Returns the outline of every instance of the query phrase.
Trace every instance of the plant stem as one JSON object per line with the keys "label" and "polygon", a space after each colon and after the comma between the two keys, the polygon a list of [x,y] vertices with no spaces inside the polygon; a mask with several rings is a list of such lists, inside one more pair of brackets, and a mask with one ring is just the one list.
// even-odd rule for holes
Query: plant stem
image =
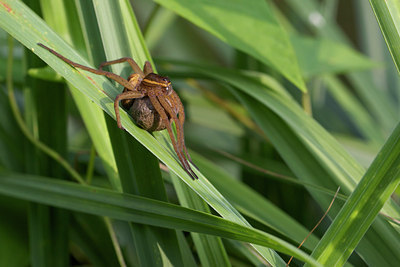
{"label": "plant stem", "polygon": [[70,165],[61,155],[34,137],[28,129],[24,121],[20,112],[15,98],[12,79],[13,79],[12,73],[13,61],[13,49],[14,45],[12,36],[8,34],[8,42],[9,52],[8,54],[7,65],[6,84],[11,108],[16,121],[21,130],[28,140],[32,142],[32,144],[49,156],[59,163],[78,183],[82,184],[86,184],[84,180]]}
{"label": "plant stem", "polygon": [[109,232],[117,257],[119,262],[120,266],[125,267],[126,267],[126,264],[121,250],[119,244],[114,230],[112,227],[112,225],[110,219],[107,217],[103,217],[103,219]]}
{"label": "plant stem", "polygon": [[312,109],[310,96],[309,92],[304,92],[306,93],[302,93],[302,105],[305,112],[311,116],[312,116]]}
{"label": "plant stem", "polygon": [[87,169],[86,176],[86,182],[87,184],[91,184],[92,178],[93,178],[94,164],[96,154],[96,150],[94,145],[92,144],[90,152],[90,156]]}

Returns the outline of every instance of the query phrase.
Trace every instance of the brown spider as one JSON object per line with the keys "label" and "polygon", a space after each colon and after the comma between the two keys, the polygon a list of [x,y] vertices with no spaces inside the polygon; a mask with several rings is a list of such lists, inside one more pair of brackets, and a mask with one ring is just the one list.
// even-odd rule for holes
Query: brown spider
{"label": "brown spider", "polygon": [[[121,58],[116,60],[105,62],[100,65],[98,70],[78,64],[66,58],[50,48],[40,43],[37,44],[44,48],[59,58],[73,67],[82,69],[99,75],[103,75],[111,79],[124,86],[123,92],[116,97],[114,101],[114,106],[118,128],[123,129],[120,118],[119,107],[120,100],[123,108],[129,112],[129,113],[139,126],[150,132],[167,129],[175,151],[186,172],[189,174],[192,179],[199,179],[191,168],[188,160],[194,165],[187,151],[184,140],[184,132],[183,127],[185,119],[184,108],[177,93],[173,89],[169,79],[154,73],[151,65],[147,60],[142,71],[133,58]],[[113,73],[102,70],[103,67],[114,64],[128,62],[135,73],[129,76],[127,80]],[[175,121],[177,136],[176,140],[171,125]]]}

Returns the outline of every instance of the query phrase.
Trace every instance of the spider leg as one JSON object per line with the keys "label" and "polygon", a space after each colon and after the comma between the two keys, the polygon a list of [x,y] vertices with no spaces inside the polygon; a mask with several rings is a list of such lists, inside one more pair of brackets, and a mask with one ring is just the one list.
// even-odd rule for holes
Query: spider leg
{"label": "spider leg", "polygon": [[99,67],[99,70],[102,70],[103,67],[115,64],[126,62],[128,62],[135,73],[139,74],[140,76],[144,77],[144,73],[143,72],[135,61],[131,58],[127,57],[124,57],[119,59],[105,62],[101,63]]}
{"label": "spider leg", "polygon": [[[157,98],[160,103],[164,109],[165,110],[167,111],[170,116],[171,119],[175,122],[177,129],[177,143],[179,151],[183,151],[183,146],[181,140],[181,133],[183,132],[183,128],[180,122],[178,119],[176,110],[173,110],[173,104],[168,101],[170,100],[166,100],[161,96],[157,96]],[[183,138],[183,133],[182,136]]]}
{"label": "spider leg", "polygon": [[[158,96],[158,100],[162,106],[169,114],[173,121],[174,121],[177,128],[177,136],[176,140],[178,149],[182,155],[183,160],[189,168],[188,167],[188,172],[190,169],[190,173],[197,179],[198,179],[197,175],[194,173],[192,169],[191,169],[184,152],[186,151],[186,149],[184,139],[183,124],[182,126],[181,121],[178,120],[177,114],[171,105],[172,104],[167,102],[169,101],[165,99],[161,96],[162,97]],[[171,131],[170,136],[172,132],[172,128],[171,127]],[[172,135],[171,138],[172,140]]]}
{"label": "spider leg", "polygon": [[114,107],[117,123],[117,124],[120,129],[124,129],[121,122],[120,117],[119,105],[119,101],[129,99],[139,98],[144,97],[144,94],[136,91],[126,91],[118,95],[117,96],[114,101]]}
{"label": "spider leg", "polygon": [[154,72],[150,62],[148,61],[146,61],[143,68],[144,75],[147,76],[149,74]]}
{"label": "spider leg", "polygon": [[82,69],[87,71],[93,73],[100,75],[103,75],[109,78],[114,80],[118,83],[127,88],[131,90],[135,90],[135,87],[125,79],[113,73],[101,70],[94,69],[74,62],[66,58],[52,49],[40,43],[37,44],[42,47],[73,67]]}
{"label": "spider leg", "polygon": [[[128,77],[128,82],[134,85],[135,90],[132,90],[128,88],[124,88],[123,92],[122,93],[129,91],[137,91],[138,87],[139,87],[141,82],[142,82],[143,78],[140,74],[134,73]],[[122,106],[124,109],[129,110],[132,105],[133,105],[134,99],[126,99],[122,100]]]}
{"label": "spider leg", "polygon": [[171,124],[165,111],[162,105],[159,101],[156,96],[152,95],[149,95],[149,98],[152,104],[161,117],[166,122],[167,129],[175,151],[177,155],[185,170],[193,180],[198,179],[197,175],[191,169],[189,164],[186,159],[182,153],[182,150],[179,149],[172,130]]}
{"label": "spider leg", "polygon": [[[198,170],[198,167],[193,163],[189,154],[186,147],[184,137],[184,131],[183,124],[184,126],[185,115],[183,110],[183,106],[180,101],[175,91],[174,90],[171,96],[173,95],[177,98],[175,99],[168,98],[166,102],[163,98],[159,99],[160,103],[163,105],[164,109],[168,110],[173,107],[177,107],[178,106],[178,109],[173,111],[174,112],[169,112],[171,117],[175,122],[177,129],[177,139],[179,148],[182,152],[183,149],[184,157],[187,158]],[[182,105],[180,110],[178,104],[180,103]],[[179,118],[177,115],[179,111]],[[168,100],[173,100],[171,104],[171,101]],[[179,102],[175,101],[178,100]]]}
{"label": "spider leg", "polygon": [[[173,103],[171,104],[175,107],[177,107],[178,118],[182,127],[182,133],[184,132],[183,127],[185,120],[185,116],[184,107],[179,97],[175,91],[171,92],[173,93],[167,98]],[[185,144],[183,139],[183,149],[185,154],[188,159],[193,165],[195,168],[199,170],[199,169],[193,162],[188,152]]]}

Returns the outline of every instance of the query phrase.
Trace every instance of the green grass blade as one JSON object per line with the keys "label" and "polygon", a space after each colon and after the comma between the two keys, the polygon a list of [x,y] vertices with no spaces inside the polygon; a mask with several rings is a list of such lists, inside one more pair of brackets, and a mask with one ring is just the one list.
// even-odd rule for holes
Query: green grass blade
{"label": "green grass blade", "polygon": [[195,266],[197,261],[196,260],[192,250],[188,243],[184,234],[182,231],[177,231],[178,239],[180,246],[180,250],[183,257],[182,259],[183,261],[184,266]]}
{"label": "green grass blade", "polygon": [[303,77],[307,79],[323,74],[334,73],[340,73],[348,71],[361,70],[371,68],[377,65],[377,64],[353,49],[340,43],[324,38],[311,38],[293,34],[289,36],[292,43],[300,66]]}
{"label": "green grass blade", "polygon": [[[202,266],[230,266],[230,263],[224,247],[220,238],[212,236],[198,234],[196,233],[191,233]],[[178,196],[179,201],[182,206],[207,213],[211,212],[206,202],[205,202],[177,177],[173,174],[171,174],[173,184]]]}
{"label": "green grass blade", "polygon": [[2,90],[0,90],[0,165],[5,168],[16,171],[20,171],[24,170],[24,165],[25,157],[20,152],[26,148],[28,140],[25,139],[15,119],[10,106],[8,95]]}
{"label": "green grass blade", "polygon": [[400,99],[399,90],[398,91],[399,85],[398,72],[396,67],[393,63],[393,60],[391,54],[383,37],[382,32],[377,21],[371,5],[369,1],[357,1],[355,7],[355,16],[360,33],[357,37],[358,43],[362,44],[360,47],[368,56],[376,61],[382,62],[385,64],[385,68],[380,68],[372,70],[372,74],[382,78],[375,81],[381,88],[385,88],[387,93],[391,96],[395,96],[396,99]]}
{"label": "green grass blade", "polygon": [[95,104],[88,98],[77,89],[71,85],[69,87],[72,95],[77,106],[79,110],[92,141],[96,149],[97,154],[101,159],[109,181],[112,186],[115,190],[122,191],[121,186],[117,170],[115,159],[110,141],[110,135],[106,124],[105,115],[101,108],[100,108]]}
{"label": "green grass blade", "polygon": [[170,10],[164,8],[160,8],[160,6],[154,7],[154,9],[143,33],[146,41],[146,43],[150,50],[154,48],[158,44],[160,39],[167,33],[167,29],[171,26],[177,17],[177,15]]}
{"label": "green grass blade", "polygon": [[[203,67],[192,64],[180,62],[178,65],[187,67],[190,73],[199,73],[224,82],[237,88],[236,95],[242,102],[255,120],[272,142],[282,157],[297,177],[303,181],[332,189],[340,185],[345,194],[350,194],[364,173],[362,166],[351,157],[321,126],[308,116],[278,84],[268,76],[252,73],[251,75],[232,70],[208,66]],[[399,235],[395,228],[383,222],[382,218],[378,218],[366,235],[365,239],[359,247],[359,252],[371,262],[387,262],[398,258],[398,254],[391,244],[397,244]],[[309,191],[322,207],[326,208],[332,199],[325,194]],[[399,216],[399,208],[394,202],[388,202],[383,209],[384,212],[395,218]],[[332,211],[337,212],[338,208],[334,206]],[[385,247],[385,249],[377,249],[377,247]],[[377,240],[375,236],[382,237]],[[379,246],[373,245],[379,243]]]}
{"label": "green grass blade", "polygon": [[286,92],[277,82],[270,77],[261,73],[251,72],[244,73],[239,71],[210,66],[201,66],[189,63],[174,61],[168,61],[168,62],[189,68],[190,72],[199,73],[226,83],[247,94],[275,112],[300,136],[309,144],[309,149],[314,153],[320,157],[319,162],[322,166],[330,169],[331,176],[340,177],[342,189],[349,194],[356,183],[361,177],[364,171],[360,165],[341,148],[330,134],[326,132],[323,128],[305,113],[301,108]]}
{"label": "green grass blade", "polygon": [[[241,224],[247,226],[251,226],[244,218],[223,196],[207,179],[202,173],[199,180],[194,181],[190,179],[188,182],[186,179],[182,180],[186,183],[215,210],[223,217],[227,219]],[[259,246],[255,246],[255,249],[260,253],[263,258],[273,265],[281,266],[285,265],[283,261],[276,253],[272,251]],[[166,133],[156,132],[153,133],[156,137],[165,147],[170,146],[168,139],[168,135]]]}
{"label": "green grass blade", "polygon": [[[333,222],[312,254],[317,258],[319,262],[325,266],[340,266],[344,264],[371,225],[378,215],[383,206],[397,187],[400,182],[400,125],[398,125],[383,147],[374,161]],[[396,265],[394,261],[392,263]]]}
{"label": "green grass blade", "polygon": [[267,2],[260,0],[250,2],[243,0],[237,0],[233,1],[229,0],[203,1],[177,0],[157,0],[156,2],[168,9],[169,9],[216,36],[231,46],[240,50],[252,56],[266,64],[273,67],[301,90],[305,92],[306,88],[297,63],[297,59],[287,34],[278,22],[272,10]]}
{"label": "green grass blade", "polygon": [[[228,248],[230,252],[235,254],[235,256],[241,256],[245,258],[253,265],[250,266],[264,266],[268,266],[268,263],[264,262],[263,261],[260,265],[260,259],[256,253],[246,244],[245,243],[231,240],[224,240],[224,245]],[[247,266],[249,265],[242,264],[239,262],[240,263],[236,263],[234,258],[230,257],[233,266]]]}
{"label": "green grass blade", "polygon": [[400,72],[400,2],[397,0],[389,0],[385,1],[373,0],[369,0],[372,7],[386,42],[398,72]]}
{"label": "green grass blade", "polygon": [[[36,135],[36,138],[46,145],[53,148],[58,154],[65,158],[67,150],[67,100],[66,89],[63,84],[45,81],[28,76],[27,81],[28,86],[26,89],[32,97],[26,99],[34,109],[34,114],[30,109],[25,110],[27,119],[31,120],[31,124],[36,126],[30,131]],[[31,259],[33,266],[65,266],[69,265],[68,242],[69,213],[67,211],[33,203],[29,205],[29,228]],[[54,160],[46,154],[35,147],[31,157],[27,160],[35,163],[39,174],[52,176],[62,180],[67,178],[66,172],[60,165],[54,164]],[[33,68],[44,67],[45,65],[40,59],[30,53],[27,53],[27,68]],[[40,13],[42,8],[47,5],[46,1],[31,1],[31,7]],[[62,27],[62,23],[57,26]],[[52,102],[47,100],[52,98]]]}
{"label": "green grass blade", "polygon": [[[210,180],[223,195],[243,214],[251,218],[284,235],[289,239],[293,240],[297,243],[300,244],[309,231],[281,210],[273,205],[270,201],[246,185],[229,176],[225,171],[211,163],[210,161],[196,154],[192,155],[198,165],[204,172]],[[308,249],[312,250],[318,243],[318,239],[312,235],[304,246]]]}
{"label": "green grass blade", "polygon": [[316,262],[303,252],[291,245],[273,236],[253,228],[241,225],[219,217],[164,202],[122,193],[96,187],[79,185],[71,182],[59,181],[53,179],[0,171],[0,193],[6,195],[72,210],[102,216],[106,216],[120,220],[152,225],[166,228],[197,232],[229,238],[270,247],[314,265],[319,266]]}
{"label": "green grass blade", "polygon": [[1,196],[0,199],[0,212],[4,215],[0,221],[0,234],[1,238],[0,247],[0,266],[18,267],[23,266],[29,266],[30,262],[30,257],[28,247],[29,242],[28,239],[28,229],[26,223],[27,217],[26,213],[27,207],[27,203],[24,201],[16,200],[12,198]]}
{"label": "green grass blade", "polygon": [[126,23],[124,28],[125,30],[126,39],[128,40],[128,47],[132,56],[136,59],[140,66],[142,66],[146,60],[150,62],[153,66],[153,70],[156,71],[156,69],[154,65],[153,60],[147,48],[146,43],[143,36],[133,11],[129,0],[124,0],[120,2],[121,15]]}
{"label": "green grass blade", "polygon": [[[259,102],[239,92],[236,93],[260,126],[267,134],[285,160],[301,180],[327,187],[336,186],[331,183],[338,183],[336,179],[332,180],[332,173],[328,172],[325,167],[320,165],[314,155],[309,151],[309,147],[300,140],[297,134],[278,116],[274,112],[259,104]],[[380,266],[390,266],[395,262],[399,262],[397,250],[393,248],[399,247],[399,233],[383,219],[378,216],[372,226],[361,241],[356,251],[370,264],[377,264]],[[321,206],[327,205],[329,201],[324,193],[323,195],[310,191],[313,196]],[[336,214],[342,202],[336,201],[330,212],[332,214]],[[395,206],[391,206],[383,208],[388,212],[392,214],[399,214]]]}
{"label": "green grass blade", "polygon": [[[389,133],[397,121],[397,115],[395,103],[392,101],[391,97],[383,93],[381,89],[375,83],[370,72],[355,72],[353,73],[348,73],[349,80],[354,87],[360,97],[365,103],[376,119],[378,124],[383,126],[385,131]],[[303,22],[313,31],[319,36],[340,42],[348,46],[351,46],[351,42],[340,27],[332,21],[320,17],[324,23],[316,24],[314,20],[310,20],[311,16],[318,16],[322,14],[319,9],[320,5],[319,1],[315,0],[305,0],[301,1],[293,0],[286,0],[285,2],[292,8]]]}
{"label": "green grass blade", "polygon": [[118,266],[118,261],[113,248],[111,239],[104,222],[103,218],[96,216],[79,213],[73,215],[71,220],[70,237],[71,241],[80,248],[94,266],[104,267],[113,266]]}
{"label": "green grass blade", "polygon": [[380,145],[384,142],[384,138],[382,134],[376,126],[373,120],[365,109],[348,90],[343,82],[341,82],[338,78],[331,76],[326,76],[323,78],[330,92],[346,112],[353,122],[357,127],[363,136],[365,138],[370,142]]}
{"label": "green grass blade", "polygon": [[[311,182],[329,187],[331,182],[339,183],[347,181],[341,181],[334,177],[327,171],[325,166],[312,163],[318,161],[313,154],[309,152],[309,147],[298,138],[296,133],[289,127],[276,115],[261,106],[257,106],[257,102],[252,101],[244,96],[240,96],[241,100],[244,101],[257,120],[273,141],[284,155],[286,161],[292,161],[291,166],[295,172],[299,174],[299,178],[305,179],[310,178]],[[391,264],[399,262],[399,255],[394,248],[399,246],[399,234],[394,227],[386,222],[385,219],[378,217],[370,229],[365,235],[356,251],[370,264],[379,264],[381,266],[390,266]],[[398,213],[398,207],[394,204],[388,202],[384,210],[396,217]],[[326,201],[325,197],[311,191],[310,192],[319,204],[324,206]],[[331,211],[332,216],[337,213],[338,208],[343,204],[337,200]],[[329,177],[332,181],[327,179]]]}
{"label": "green grass blade", "polygon": [[365,102],[369,110],[378,118],[377,123],[383,127],[386,133],[390,132],[389,131],[397,121],[397,116],[395,111],[395,107],[392,100],[389,96],[382,93],[379,87],[375,85],[375,84],[370,73],[364,72],[355,72],[348,75],[350,81],[356,90],[361,99]]}
{"label": "green grass blade", "polygon": [[[102,162],[110,183],[115,190],[122,191],[121,185],[110,138],[110,134],[106,122],[105,113],[83,93],[70,84],[71,93],[83,119],[91,139]],[[77,47],[80,51],[86,51],[91,61],[97,65],[104,60],[104,53],[95,13],[92,3],[87,1],[77,1],[77,10],[81,24],[80,28],[76,30],[74,29],[69,33],[74,36],[76,31],[82,32],[85,42],[85,46]]]}
{"label": "green grass blade", "polygon": [[[159,168],[158,160],[142,145],[123,131],[118,129],[114,120],[108,119],[111,140],[121,180],[123,192],[134,194],[164,201],[167,201],[167,197]],[[113,1],[102,1],[94,5],[107,60],[111,60],[127,56],[135,58],[142,58],[147,55],[141,41],[142,37],[139,28],[134,25],[135,18],[130,5],[117,4]],[[141,265],[146,266],[154,266],[165,264],[165,256],[171,264],[178,266],[183,265],[178,241],[176,232],[172,230],[132,224],[132,236],[135,242],[139,260]],[[123,73],[124,64],[118,64],[111,67],[113,73]],[[124,17],[121,10],[125,10],[127,13]],[[143,65],[145,58],[142,62],[138,61],[138,64]],[[129,39],[136,43],[129,42]]]}

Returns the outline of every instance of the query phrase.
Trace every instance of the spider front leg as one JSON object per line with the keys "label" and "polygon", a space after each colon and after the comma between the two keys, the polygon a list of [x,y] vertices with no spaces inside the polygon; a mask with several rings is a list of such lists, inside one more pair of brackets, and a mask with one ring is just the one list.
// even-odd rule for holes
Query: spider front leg
{"label": "spider front leg", "polygon": [[[194,173],[189,164],[187,160],[191,161],[190,156],[188,156],[188,155],[184,140],[184,136],[183,123],[178,119],[177,114],[177,110],[173,107],[175,107],[174,103],[170,103],[168,99],[164,99],[163,96],[158,96],[157,98],[159,102],[162,106],[165,111],[167,111],[171,118],[175,123],[177,132],[176,142],[177,144],[176,145],[177,149],[181,155],[181,161],[187,171],[191,176],[197,179],[198,179],[197,175]],[[170,133],[171,140],[175,141],[175,137],[172,131],[171,124],[170,120],[167,126],[169,130],[169,135]],[[176,92],[173,91],[172,94],[175,94],[177,97]],[[183,119],[184,121],[184,116]]]}
{"label": "spider front leg", "polygon": [[114,101],[114,107],[117,123],[117,124],[120,129],[125,129],[122,127],[121,118],[120,120],[119,102],[122,100],[126,100],[131,99],[140,98],[144,97],[144,94],[137,91],[126,91],[118,95],[117,96]]}
{"label": "spider front leg", "polygon": [[198,168],[193,162],[187,150],[184,140],[184,133],[183,135],[184,130],[183,128],[185,120],[185,116],[184,107],[179,97],[175,91],[173,91],[170,96],[167,97],[168,99],[172,104],[172,106],[176,107],[176,109],[177,109],[175,113],[179,114],[179,116],[178,118],[182,127],[182,138],[183,148],[185,155],[188,159],[193,165],[197,170]]}
{"label": "spider front leg", "polygon": [[[172,103],[167,99],[165,99],[161,96],[157,96],[158,100],[162,106],[168,113],[169,114],[171,119],[175,122],[177,133],[177,144],[179,151],[184,151],[185,153],[186,149],[184,141],[184,136],[183,123],[180,119],[179,121],[177,115],[178,114],[175,104],[176,103]],[[176,94],[174,91],[172,94]],[[184,156],[185,160],[186,160],[185,154]]]}
{"label": "spider front leg", "polygon": [[[194,173],[189,164],[185,156],[183,155],[182,150],[181,143],[176,141],[175,137],[172,130],[171,123],[162,104],[161,103],[160,99],[153,95],[149,95],[150,100],[152,104],[156,110],[164,121],[175,151],[182,165],[185,170],[193,180],[198,179],[197,175]],[[178,131],[182,130],[181,129],[178,125]],[[170,113],[170,111],[168,108],[167,112]],[[180,124],[179,122],[176,124]]]}

